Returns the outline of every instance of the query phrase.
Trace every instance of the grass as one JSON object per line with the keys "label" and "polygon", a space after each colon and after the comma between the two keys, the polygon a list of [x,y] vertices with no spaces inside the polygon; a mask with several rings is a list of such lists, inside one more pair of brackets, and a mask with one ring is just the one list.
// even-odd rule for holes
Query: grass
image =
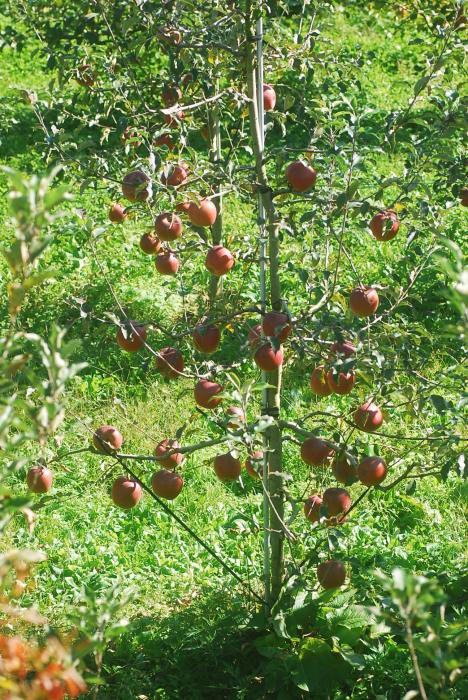
{"label": "grass", "polygon": [[[136,591],[123,613],[133,625],[107,644],[98,698],[241,698],[282,697],[265,689],[269,672],[254,643],[259,633],[250,625],[255,606],[227,572],[146,496],[133,512],[118,511],[109,499],[108,461],[85,452],[56,461],[53,498],[44,500],[33,534],[18,519],[7,529],[5,546],[40,548],[48,558],[36,571],[35,586],[21,602],[38,605],[56,627],[66,631],[85,584],[104,588],[117,580]],[[57,275],[22,311],[23,326],[44,333],[54,321],[69,326],[71,336],[85,339],[78,355],[90,364],[69,389],[67,421],[58,439],[63,452],[87,445],[93,428],[105,422],[120,426],[127,452],[150,453],[158,441],[185,424],[184,441],[198,441],[211,435],[210,427],[194,408],[190,379],[165,384],[146,357],[122,355],[114,343],[115,325],[78,317],[77,307],[84,303],[99,318],[116,306],[87,246],[87,234],[70,211],[61,223],[54,225],[54,240],[45,262],[58,270]],[[389,573],[395,565],[436,577],[445,587],[461,580],[465,566],[466,486],[453,477],[444,483],[432,478],[415,482],[414,491],[407,493],[405,484],[388,493],[374,492],[359,509],[343,528],[345,535],[336,548],[351,560],[355,603],[370,606],[381,600],[381,588],[371,573],[378,567]],[[211,465],[214,449],[189,457],[184,467],[184,489],[177,501],[176,512],[258,591],[262,565],[261,488],[246,475],[241,483],[226,487],[215,478]],[[190,317],[195,320],[204,304],[194,304],[194,281],[204,277],[198,257],[185,263],[183,291],[176,281],[161,282],[137,245],[142,226],[137,217],[121,228],[107,223],[108,193],[86,189],[82,195],[75,191],[74,207],[86,210],[86,216],[105,231],[95,242],[112,286],[134,317],[168,325],[180,319],[186,303]],[[392,24],[391,13],[384,11],[367,19],[364,10],[337,11],[327,33],[337,52],[363,53],[358,101],[371,106],[378,121],[390,104],[405,105],[423,58],[420,44],[410,42],[415,28]],[[6,129],[0,144],[0,162],[32,174],[48,167],[42,156],[42,138],[29,107],[17,99],[16,87],[43,90],[50,76],[38,62],[33,41],[20,54],[5,48],[0,55],[0,97]],[[389,635],[371,673],[355,673],[353,690],[335,690],[331,698],[400,697],[411,687],[409,652]],[[361,273],[380,280],[390,296],[393,278],[407,277],[420,257],[417,250],[404,248],[404,234],[391,248],[374,247],[358,221],[350,223],[350,233]],[[285,372],[284,412],[292,417],[303,415],[315,401],[308,388],[309,364],[307,359]],[[428,297],[418,297],[433,284],[436,305],[439,286],[432,270],[412,295],[413,307],[401,314],[404,321],[411,318],[413,342],[425,342],[423,330],[437,331],[441,319],[423,313]],[[225,236],[235,244],[255,226],[254,212],[228,197]],[[459,354],[446,340],[427,346],[420,369],[434,380]],[[292,493],[297,496],[307,487],[308,475],[294,442],[285,442],[285,470],[293,475]],[[218,358],[239,360],[247,326],[235,325],[226,332]],[[372,158],[374,180],[403,170],[405,159],[377,154]],[[285,287],[293,299],[293,313],[300,311],[301,299],[296,271],[284,268]],[[298,561],[315,548],[316,534],[303,528],[294,552]],[[391,411],[392,432],[398,434],[412,428],[405,408]],[[443,224],[454,239],[462,237],[463,215],[453,210]],[[318,249],[320,244],[309,231],[304,241],[299,236],[291,251]],[[420,411],[426,427],[436,429],[439,416],[431,404]],[[400,446],[385,440],[378,445],[394,459]],[[357,450],[375,447],[373,437],[358,437]],[[345,296],[353,277],[347,269],[338,292]],[[167,343],[154,326],[150,338],[157,348]],[[243,376],[255,376],[249,359],[236,371]],[[345,407],[346,400],[335,397],[324,405],[333,409]],[[191,353],[190,338],[179,342],[185,356]],[[2,242],[11,236],[7,223],[0,230]],[[24,473],[15,477],[18,490],[24,490]],[[427,456],[422,449],[412,457],[424,463]],[[239,272],[232,283],[237,290],[242,282]],[[289,697],[303,697],[297,689],[289,689]],[[342,312],[339,297],[333,311]],[[1,197],[0,215],[7,209]],[[57,445],[48,446],[51,457]]]}

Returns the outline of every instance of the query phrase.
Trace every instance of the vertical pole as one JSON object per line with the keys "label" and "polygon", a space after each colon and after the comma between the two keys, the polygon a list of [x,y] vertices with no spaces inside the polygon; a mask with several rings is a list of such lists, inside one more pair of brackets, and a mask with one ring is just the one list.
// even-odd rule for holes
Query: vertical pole
{"label": "vertical pole", "polygon": [[[268,615],[270,604],[270,538],[269,515],[269,505],[267,494],[269,487],[269,478],[268,469],[269,459],[267,434],[263,433],[263,482],[264,486],[263,499],[263,517],[264,539],[263,543],[264,563],[264,594],[266,611]],[[260,150],[262,160],[264,151],[264,119],[263,86],[263,9],[261,4],[261,13],[256,25],[257,49],[257,88],[256,92],[258,117],[260,132]],[[266,246],[265,213],[261,194],[258,193],[258,213],[260,244],[259,248],[260,268],[260,300],[262,313],[266,311]],[[262,393],[262,415],[266,412],[268,404],[268,392],[265,388]],[[262,371],[262,383],[267,383],[267,373]]]}

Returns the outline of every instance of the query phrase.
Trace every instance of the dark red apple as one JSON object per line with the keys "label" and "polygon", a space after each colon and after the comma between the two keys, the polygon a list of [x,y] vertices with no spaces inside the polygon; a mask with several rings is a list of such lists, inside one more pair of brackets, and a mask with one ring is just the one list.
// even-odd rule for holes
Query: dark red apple
{"label": "dark red apple", "polygon": [[272,311],[265,314],[263,318],[263,330],[265,335],[269,337],[276,337],[282,343],[288,338],[292,330],[287,314],[274,311]]}
{"label": "dark red apple", "polygon": [[273,110],[276,104],[276,93],[272,86],[268,85],[269,84],[264,84],[263,89],[263,99],[264,111],[267,112]]}
{"label": "dark red apple", "polygon": [[179,262],[177,258],[173,253],[169,251],[165,251],[158,254],[155,258],[155,266],[158,272],[163,275],[172,275],[176,274],[179,268]]}
{"label": "dark red apple", "polygon": [[183,228],[181,219],[177,215],[163,211],[156,219],[155,226],[155,231],[161,240],[166,241],[174,241],[182,235],[182,228]]}
{"label": "dark red apple", "polygon": [[78,66],[76,80],[80,85],[85,87],[89,87],[93,86],[95,81],[95,77],[93,67],[91,64],[83,64]]}
{"label": "dark red apple", "polygon": [[294,191],[301,192],[305,192],[314,187],[316,180],[316,172],[312,167],[300,160],[298,160],[289,164],[286,169],[285,174],[286,178]]}
{"label": "dark red apple", "polygon": [[220,245],[218,245],[213,247],[208,251],[205,262],[206,267],[214,276],[222,276],[228,273],[234,265],[234,258],[231,252],[227,249]]}
{"label": "dark red apple", "polygon": [[344,584],[346,577],[346,572],[345,567],[339,560],[330,560],[320,563],[317,569],[317,577],[319,582],[323,588],[328,589],[338,588]]}
{"label": "dark red apple", "polygon": [[260,345],[254,355],[254,360],[256,364],[261,370],[268,371],[274,371],[283,363],[283,352],[280,346],[276,351],[275,351],[271,343],[267,342]]}
{"label": "dark red apple", "polygon": [[327,488],[323,495],[323,500],[328,509],[328,517],[334,517],[345,513],[349,510],[351,503],[350,493],[345,489],[337,487]]}
{"label": "dark red apple", "polygon": [[144,325],[135,321],[130,321],[119,327],[117,334],[117,342],[122,349],[128,352],[137,352],[143,347],[147,337],[147,333]]}
{"label": "dark red apple", "polygon": [[395,211],[389,209],[385,211],[377,213],[372,219],[370,223],[370,228],[374,237],[379,241],[390,241],[397,235],[399,228],[399,222],[398,217]]}
{"label": "dark red apple", "polygon": [[152,489],[155,494],[160,497],[169,500],[173,500],[178,496],[182,489],[184,481],[181,475],[174,471],[171,471],[164,469],[154,472],[152,479]]}
{"label": "dark red apple", "polygon": [[357,477],[357,469],[344,457],[340,457],[335,460],[332,465],[332,470],[335,477],[338,482],[345,484],[350,480]]}
{"label": "dark red apple", "polygon": [[383,459],[379,457],[365,457],[360,463],[358,467],[358,477],[361,483],[366,486],[374,486],[380,484],[386,478],[387,472],[387,467]]}
{"label": "dark red apple", "polygon": [[355,411],[353,416],[355,424],[362,430],[368,432],[374,432],[382,425],[383,419],[383,414],[376,404],[370,401],[364,403]]}
{"label": "dark red apple", "polygon": [[120,431],[113,426],[108,425],[104,425],[95,430],[93,437],[93,445],[98,452],[105,454],[109,454],[119,450],[121,448],[123,439]]}
{"label": "dark red apple", "polygon": [[172,453],[166,456],[167,453],[180,447],[178,440],[169,439],[165,439],[158,443],[154,455],[158,458],[158,462],[161,466],[173,469],[179,465],[183,458],[183,454],[179,452]]}
{"label": "dark red apple", "polygon": [[198,205],[194,202],[190,202],[187,212],[190,220],[195,226],[202,227],[212,226],[215,222],[217,217],[217,211],[215,203],[209,199],[202,199]]}
{"label": "dark red apple", "polygon": [[222,481],[226,481],[228,482],[237,480],[241,473],[241,462],[229,452],[224,454],[216,456],[213,463],[214,469],[218,478]]}
{"label": "dark red apple", "polygon": [[45,493],[49,491],[52,485],[53,479],[52,471],[46,467],[42,466],[36,466],[29,469],[26,479],[27,485],[30,491],[34,493]]}
{"label": "dark red apple", "polygon": [[[123,132],[121,136],[121,141],[122,145],[126,146],[127,142],[131,139],[135,139],[137,136],[137,132],[133,131],[131,127],[126,127]],[[132,142],[132,147],[137,148],[142,145],[140,140]]]}
{"label": "dark red apple", "polygon": [[174,148],[174,144],[169,134],[165,133],[166,134],[162,134],[155,139],[155,142],[156,146],[161,147],[166,146],[171,152]]}
{"label": "dark red apple", "polygon": [[124,207],[117,203],[112,203],[109,213],[109,220],[114,223],[122,223],[127,217],[127,215]]}
{"label": "dark red apple", "polygon": [[320,397],[324,397],[328,396],[333,393],[328,383],[326,368],[322,365],[314,369],[310,379],[310,386],[313,393]]}
{"label": "dark red apple", "polygon": [[177,378],[184,369],[184,361],[181,352],[176,348],[166,346],[160,350],[156,359],[156,366],[162,375],[170,379]]}
{"label": "dark red apple", "polygon": [[185,119],[185,115],[184,110],[180,109],[175,112],[170,114],[164,114],[163,117],[165,122],[169,127],[173,127],[178,126],[178,122]]}
{"label": "dark red apple", "polygon": [[318,494],[312,494],[307,500],[304,505],[304,514],[307,519],[312,522],[318,522],[321,517],[320,509],[323,503],[322,497]]}
{"label": "dark red apple", "polygon": [[463,206],[468,207],[468,188],[465,187],[460,190],[460,202]]}
{"label": "dark red apple", "polygon": [[194,397],[196,402],[200,407],[208,409],[213,409],[222,402],[222,398],[218,396],[223,390],[219,383],[204,379],[200,379],[196,385],[194,391]]}
{"label": "dark red apple", "polygon": [[201,352],[208,354],[214,353],[218,348],[221,338],[221,333],[219,327],[216,325],[213,324],[209,325],[200,325],[195,328],[193,334],[193,339],[195,347]]}
{"label": "dark red apple", "polygon": [[379,306],[379,299],[377,291],[373,288],[369,286],[363,287],[356,287],[352,292],[350,296],[349,302],[351,310],[357,317],[366,317],[374,314]]}
{"label": "dark red apple", "polygon": [[182,93],[179,87],[175,86],[167,86],[162,94],[162,100],[165,106],[169,108],[173,106],[182,99]]}
{"label": "dark red apple", "polygon": [[128,200],[133,202],[146,200],[149,196],[149,189],[146,185],[150,182],[150,178],[142,171],[136,170],[126,174],[122,182],[122,190],[123,194]]}
{"label": "dark red apple", "polygon": [[333,449],[328,444],[319,438],[311,437],[304,441],[301,446],[301,457],[308,465],[319,466],[324,464],[327,459],[333,455]]}
{"label": "dark red apple", "polygon": [[147,232],[141,236],[139,244],[142,251],[149,255],[156,255],[161,247],[161,240],[155,235],[151,232]]}
{"label": "dark red apple", "polygon": [[120,476],[114,481],[111,492],[111,496],[114,503],[119,507],[125,509],[130,509],[137,505],[142,495],[142,490],[139,483],[124,476]]}

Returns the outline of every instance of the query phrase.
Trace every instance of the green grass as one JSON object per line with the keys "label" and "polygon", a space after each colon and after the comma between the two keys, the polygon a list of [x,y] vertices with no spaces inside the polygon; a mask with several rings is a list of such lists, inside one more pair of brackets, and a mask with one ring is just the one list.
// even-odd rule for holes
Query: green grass
{"label": "green grass", "polygon": [[[98,698],[245,698],[280,697],[264,691],[265,666],[252,643],[258,633],[246,626],[256,606],[229,574],[145,494],[139,507],[130,512],[118,511],[109,498],[108,460],[86,453],[59,459],[54,467],[53,498],[45,500],[32,535],[18,518],[6,531],[5,545],[44,550],[48,559],[36,570],[35,586],[21,602],[38,606],[58,629],[67,630],[84,582],[100,581],[103,587],[118,579],[136,593],[124,612],[134,625],[108,646]],[[70,327],[70,336],[84,339],[78,356],[90,365],[69,387],[67,420],[59,436],[61,451],[88,445],[91,431],[103,422],[120,426],[127,452],[150,453],[158,442],[185,424],[184,442],[210,438],[212,429],[194,409],[191,380],[164,383],[147,357],[122,354],[114,342],[116,326],[78,317],[77,307],[82,299],[99,319],[116,306],[87,245],[87,236],[71,209],[86,209],[86,216],[105,231],[95,242],[112,286],[133,317],[154,322],[149,338],[157,349],[167,344],[156,325],[175,326],[184,310],[178,281],[161,282],[137,244],[143,228],[138,216],[120,228],[107,223],[108,193],[86,189],[82,195],[74,188],[75,199],[65,218],[53,227],[54,241],[43,263],[56,268],[58,273],[22,311],[21,324],[36,332],[45,332],[54,321]],[[344,526],[338,550],[352,561],[351,583],[356,603],[368,606],[380,601],[382,591],[372,574],[377,567],[389,573],[395,565],[438,578],[444,586],[460,580],[465,566],[466,487],[453,477],[444,483],[430,478],[416,482],[414,493],[405,493],[405,482],[390,493],[373,492]],[[182,518],[259,593],[262,564],[261,487],[246,475],[242,483],[227,487],[216,479],[211,464],[216,448],[189,457],[184,467],[184,489],[173,507]],[[363,64],[359,102],[371,106],[378,120],[390,104],[405,105],[424,56],[420,45],[408,43],[415,29],[392,25],[390,13],[382,12],[377,23],[355,8],[335,15],[328,34],[338,50],[355,52],[357,41],[372,62]],[[50,77],[39,63],[32,44],[19,54],[7,49],[0,54],[0,106],[6,128],[0,143],[0,162],[32,174],[48,167],[41,155],[43,139],[29,107],[17,99],[16,87],[41,91]],[[377,248],[358,220],[351,222],[346,236],[362,275],[379,280],[391,298],[393,279],[407,278],[421,255],[404,246],[406,227],[394,246]],[[413,684],[408,651],[389,636],[372,673],[355,673],[355,688],[328,696],[336,698],[401,697]],[[295,419],[317,404],[308,387],[310,362],[307,358],[285,372],[284,413]],[[424,294],[434,286],[435,306],[440,286],[430,271],[412,295],[413,307],[402,314],[405,322],[410,319],[414,339],[424,338],[425,328],[437,333],[441,319],[424,314]],[[226,236],[235,245],[255,228],[255,212],[227,197]],[[420,369],[431,381],[459,356],[448,340],[440,339],[439,346],[427,346]],[[202,316],[203,301],[195,303],[195,280],[202,285],[207,278],[198,253],[184,265],[183,277],[190,320]],[[306,487],[309,476],[293,441],[284,445],[285,470],[293,475],[291,491],[297,498]],[[225,329],[222,347],[215,359],[223,363],[241,358],[247,324],[233,324],[232,332]],[[374,154],[372,177],[376,180],[402,171],[404,158]],[[315,548],[316,534],[301,526],[295,556],[299,560]],[[292,293],[292,313],[300,312],[302,288],[294,297],[299,278],[284,265],[285,288]],[[413,429],[405,408],[391,410],[391,432],[397,434]],[[454,210],[445,217],[446,232],[459,239],[467,216]],[[304,241],[299,235],[290,252],[318,250],[319,243],[309,231]],[[418,419],[435,430],[439,417],[431,404],[419,408]],[[230,302],[242,283],[241,264],[225,294]],[[392,464],[400,446],[384,439],[376,449],[386,450]],[[337,291],[345,297],[353,278],[347,267]],[[374,445],[378,440],[365,435],[356,439],[357,450]],[[346,407],[346,400],[335,397],[320,404],[333,409]],[[254,377],[251,360],[246,357],[237,373]],[[186,358],[192,351],[189,336],[178,343]],[[134,467],[147,483],[152,470],[144,466]],[[13,477],[18,490],[24,491],[24,473]],[[0,229],[1,241],[11,236],[7,221]],[[427,457],[423,449],[413,456],[423,464]],[[6,205],[1,197],[0,214],[4,222]],[[328,435],[340,429],[329,420]],[[363,399],[367,391],[364,384],[356,390]],[[50,444],[46,453],[51,458],[57,445]],[[332,311],[342,313],[339,298]],[[0,191],[4,192],[6,180],[1,176]],[[313,570],[307,582],[314,585]]]}

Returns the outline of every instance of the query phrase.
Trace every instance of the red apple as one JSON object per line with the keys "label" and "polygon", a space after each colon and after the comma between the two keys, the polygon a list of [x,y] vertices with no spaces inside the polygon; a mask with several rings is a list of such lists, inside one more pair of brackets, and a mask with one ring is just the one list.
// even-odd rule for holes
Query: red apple
{"label": "red apple", "polygon": [[389,209],[385,211],[377,213],[372,219],[370,223],[370,228],[374,237],[379,241],[389,241],[396,237],[399,227],[399,222],[398,217],[395,211]]}
{"label": "red apple", "polygon": [[320,510],[323,503],[322,497],[318,494],[312,494],[307,500],[304,505],[304,514],[307,519],[312,522],[317,522],[320,520],[321,516]]}
{"label": "red apple", "polygon": [[231,418],[226,426],[232,430],[238,430],[245,422],[245,415],[244,411],[239,407],[233,406],[228,408],[226,412]]}
{"label": "red apple", "polygon": [[263,478],[263,451],[255,451],[254,453],[248,456],[245,462],[245,468],[248,474],[256,478]]}
{"label": "red apple", "polygon": [[77,71],[76,81],[82,86],[86,87],[90,87],[94,85],[95,79],[93,68],[91,64],[83,64],[80,66],[78,66]]}
{"label": "red apple", "polygon": [[234,258],[231,252],[227,249],[220,245],[216,245],[209,250],[206,257],[205,264],[206,268],[215,276],[221,276],[226,274],[231,270],[234,265]]}
{"label": "red apple", "polygon": [[155,224],[155,231],[161,240],[166,241],[174,241],[182,235],[182,221],[177,215],[165,212],[158,215]]}
{"label": "red apple", "polygon": [[49,491],[52,485],[53,477],[52,471],[46,467],[40,466],[29,468],[26,479],[27,485],[30,491],[34,493],[45,493]]}
{"label": "red apple", "polygon": [[171,471],[164,469],[154,472],[152,479],[152,488],[154,493],[160,497],[169,500],[173,500],[178,496],[182,489],[184,481],[181,475],[174,471]]}
{"label": "red apple", "polygon": [[136,170],[126,174],[122,182],[122,190],[123,194],[128,200],[133,202],[146,200],[149,196],[149,189],[145,185],[150,182],[150,178],[142,171]]}
{"label": "red apple", "polygon": [[460,190],[460,201],[462,205],[463,206],[467,207],[468,205],[468,188],[465,187]]}
{"label": "red apple", "polygon": [[142,251],[149,255],[153,255],[157,254],[160,249],[161,245],[161,240],[151,232],[147,232],[141,236],[139,244]]}
{"label": "red apple", "polygon": [[355,383],[356,376],[354,371],[348,372],[347,373],[339,372],[335,377],[333,368],[330,368],[327,374],[328,385],[333,392],[341,395],[345,395],[351,392]]}
{"label": "red apple", "polygon": [[250,328],[248,335],[248,341],[251,349],[255,348],[259,343],[262,338],[262,327],[259,323],[254,326]]}
{"label": "red apple", "polygon": [[301,192],[305,192],[314,187],[316,180],[316,172],[312,167],[300,160],[296,160],[288,165],[285,172],[286,178],[294,191]]}
{"label": "red apple", "polygon": [[93,445],[98,452],[105,454],[109,454],[119,450],[121,448],[123,439],[119,430],[112,426],[108,425],[103,425],[95,430],[93,437]]}
{"label": "red apple", "polygon": [[328,383],[326,368],[322,365],[314,369],[310,379],[310,385],[312,392],[318,396],[325,397],[330,395],[333,392]]}
{"label": "red apple", "polygon": [[387,472],[387,467],[383,459],[379,457],[365,457],[360,463],[358,467],[358,477],[361,483],[367,486],[374,486],[380,484],[386,478]]}
{"label": "red apple", "polygon": [[345,484],[350,480],[357,477],[357,469],[344,457],[340,457],[335,460],[332,465],[332,470],[335,477],[338,482]]}
{"label": "red apple", "polygon": [[143,347],[147,337],[147,333],[144,325],[135,321],[129,321],[119,327],[117,334],[117,342],[122,349],[128,352],[137,352]]}
{"label": "red apple", "polygon": [[164,172],[161,177],[161,182],[165,185],[176,187],[186,182],[190,172],[189,167],[186,163],[180,163],[180,164],[172,166],[170,168],[167,175]]}
{"label": "red apple", "polygon": [[368,401],[363,404],[355,411],[353,416],[355,424],[362,430],[368,432],[374,432],[382,425],[383,419],[383,415],[381,411],[375,403]]}
{"label": "red apple", "polygon": [[179,87],[175,86],[167,86],[162,94],[162,100],[165,106],[169,108],[173,106],[182,99],[182,93]]}
{"label": "red apple", "polygon": [[272,311],[265,314],[263,318],[263,330],[265,335],[269,337],[276,337],[282,343],[288,338],[292,330],[287,314],[274,311]]}
{"label": "red apple", "polygon": [[174,144],[169,134],[165,133],[166,134],[162,134],[155,139],[155,142],[156,146],[161,147],[166,146],[171,152],[174,148]]}
{"label": "red apple", "polygon": [[169,114],[164,114],[163,117],[165,122],[169,127],[173,127],[178,126],[179,121],[185,119],[185,112],[181,109],[173,113]]}
{"label": "red apple", "polygon": [[264,84],[263,89],[263,99],[264,111],[267,112],[273,110],[276,104],[276,93],[272,86],[268,85],[269,84]]}
{"label": "red apple", "polygon": [[346,513],[349,509],[351,504],[351,500],[349,492],[345,489],[336,487],[326,489],[323,495],[323,500],[328,509],[328,516],[333,517]]}
{"label": "red apple", "polygon": [[122,223],[127,217],[127,215],[124,207],[117,203],[112,203],[109,213],[109,220],[114,223]]}
{"label": "red apple", "polygon": [[333,453],[333,449],[325,442],[318,438],[313,437],[305,440],[301,446],[301,457],[308,465],[319,466],[325,463],[325,462]]}
{"label": "red apple", "polygon": [[156,366],[162,375],[170,379],[178,377],[184,369],[184,361],[181,352],[176,348],[166,346],[160,350],[156,359]]}
{"label": "red apple", "polygon": [[183,453],[177,452],[165,456],[167,453],[180,447],[178,440],[169,439],[165,439],[158,443],[154,455],[158,458],[158,462],[161,466],[173,469],[180,464],[183,458]]}
{"label": "red apple", "polygon": [[191,201],[184,201],[176,205],[176,210],[183,213],[187,213],[190,207],[191,203]]}
{"label": "red apple", "polygon": [[177,258],[173,253],[169,251],[165,251],[158,254],[155,258],[155,266],[158,272],[163,275],[172,275],[176,274],[179,268],[179,262]]}
{"label": "red apple", "polygon": [[331,345],[328,358],[329,362],[334,362],[340,358],[348,358],[352,356],[356,353],[356,348],[353,344],[348,341],[342,342],[336,342]]}
{"label": "red apple", "polygon": [[241,473],[241,462],[229,452],[215,457],[213,464],[216,474],[221,481],[236,481]]}
{"label": "red apple", "polygon": [[346,571],[344,566],[339,560],[328,560],[319,564],[317,571],[317,577],[319,582],[323,588],[328,589],[338,588],[344,584],[346,577]]}
{"label": "red apple", "polygon": [[117,506],[124,509],[130,509],[137,505],[142,495],[142,490],[139,483],[124,476],[120,476],[114,481],[111,492],[112,499]]}
{"label": "red apple", "polygon": [[268,371],[274,371],[283,363],[283,352],[280,346],[276,352],[270,342],[266,342],[259,346],[255,353],[254,358],[255,363],[261,370]]}
{"label": "red apple", "polygon": [[[137,137],[137,133],[130,128],[132,127],[126,127],[123,132],[121,136],[121,143],[125,146],[130,139],[135,139],[133,138]],[[136,142],[132,142],[132,146],[136,148],[140,146],[141,146],[141,141],[134,141]]]}
{"label": "red apple", "polygon": [[199,325],[194,329],[193,336],[194,345],[199,351],[208,354],[214,353],[218,348],[221,338],[221,333],[217,325],[212,324],[210,325]]}
{"label": "red apple", "polygon": [[217,211],[215,203],[209,199],[202,199],[198,206],[195,202],[190,202],[187,212],[190,220],[193,225],[200,227],[212,226],[215,222],[217,217]]}
{"label": "red apple", "polygon": [[200,379],[196,385],[194,391],[194,397],[196,402],[200,407],[208,409],[214,409],[222,402],[222,398],[218,396],[223,390],[219,383],[204,379]]}
{"label": "red apple", "polygon": [[368,285],[364,287],[356,287],[352,292],[350,296],[349,302],[351,310],[354,314],[360,317],[366,317],[374,314],[379,306],[379,298],[376,290]]}

